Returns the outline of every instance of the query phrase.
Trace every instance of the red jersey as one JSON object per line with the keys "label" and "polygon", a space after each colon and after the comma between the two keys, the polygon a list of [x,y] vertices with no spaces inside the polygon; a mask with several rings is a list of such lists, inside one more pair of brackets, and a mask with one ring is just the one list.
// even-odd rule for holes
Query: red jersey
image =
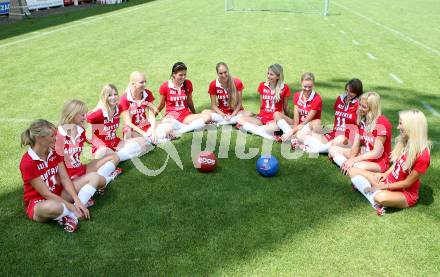
{"label": "red jersey", "polygon": [[[147,116],[148,107],[152,107],[151,106],[155,99],[152,92],[146,89],[145,89],[141,100],[134,100],[130,92],[129,91],[124,93],[120,100],[120,106],[121,112],[125,111],[129,111],[131,118],[131,123],[138,127],[144,131],[147,131],[150,126],[150,122],[148,120],[148,114]],[[124,125],[124,134],[128,130],[132,129]]]}
{"label": "red jersey", "polygon": [[359,128],[360,139],[361,147],[361,153],[369,152],[374,149],[374,143],[377,136],[385,136],[386,138],[383,146],[384,150],[380,158],[373,160],[369,160],[373,162],[379,161],[383,159],[387,163],[389,163],[391,152],[391,146],[392,126],[388,119],[384,115],[380,115],[376,121],[375,129],[370,132],[369,133],[366,129],[365,123],[361,122]]}
{"label": "red jersey", "polygon": [[273,114],[278,111],[279,112],[283,112],[283,108],[284,98],[289,98],[291,93],[287,84],[282,84],[280,88],[281,90],[280,95],[280,99],[277,103],[275,100],[275,92],[271,92],[269,83],[265,82],[261,82],[258,88],[258,92],[261,96],[261,102],[260,111],[257,117],[260,117],[264,119],[268,119],[273,120]]}
{"label": "red jersey", "polygon": [[120,112],[118,107],[116,105],[115,111],[112,118],[109,118],[107,111],[106,111],[101,108],[99,108],[94,111],[89,112],[87,115],[87,120],[92,126],[93,137],[92,138],[92,153],[95,153],[99,147],[105,146],[113,150],[116,148],[120,141],[120,139],[116,133],[120,123]]}
{"label": "red jersey", "polygon": [[[227,89],[222,87],[221,83],[217,79],[213,81],[210,84],[208,92],[211,95],[215,95],[217,99],[218,105],[218,107],[223,113],[228,114],[232,114],[234,110],[233,109],[229,107],[228,100],[228,93]],[[234,83],[237,91],[237,93],[241,93],[244,88],[243,84],[240,79],[236,78],[233,78]]]}
{"label": "red jersey", "polygon": [[347,125],[356,125],[357,119],[357,111],[359,104],[358,100],[356,98],[345,104],[344,100],[346,96],[345,94],[338,97],[334,105],[335,115],[333,132],[334,131],[339,134],[344,134]]}
{"label": "red jersey", "polygon": [[165,96],[166,102],[166,113],[174,113],[178,114],[191,112],[188,107],[188,96],[192,94],[193,89],[191,81],[185,80],[181,87],[178,88],[174,86],[173,82],[170,80],[165,82],[161,85],[159,90],[160,94]]}
{"label": "red jersey", "polygon": [[20,169],[24,185],[24,198],[25,206],[28,206],[29,202],[33,199],[44,199],[35,188],[31,185],[30,181],[38,177],[45,183],[50,191],[60,196],[63,189],[63,187],[60,182],[60,179],[58,173],[59,169],[58,165],[64,160],[54,151],[50,150],[48,155],[47,160],[43,160],[34,152],[32,148],[30,148],[23,156],[20,163]]}
{"label": "red jersey", "polygon": [[315,115],[312,119],[312,120],[319,119],[321,118],[322,106],[322,100],[320,96],[317,92],[313,91],[311,93],[308,98],[304,100],[302,91],[299,91],[294,94],[293,103],[298,108],[299,116],[299,120],[298,124],[300,124],[304,122],[310,111],[314,110],[318,112]]}
{"label": "red jersey", "polygon": [[81,163],[81,155],[83,148],[83,146],[86,141],[86,137],[85,130],[81,127],[77,125],[77,133],[76,137],[72,137],[66,133],[66,131],[59,125],[56,140],[56,144],[55,149],[57,154],[64,157],[64,162],[67,172],[70,177],[77,176],[81,176],[84,172],[84,167],[86,166]]}
{"label": "red jersey", "polygon": [[[407,158],[404,153],[394,164],[392,172],[388,175],[385,181],[387,184],[405,180],[411,172],[406,167],[405,163]],[[413,163],[411,170],[416,170],[417,172],[422,174],[426,172],[430,164],[430,151],[426,148],[422,153],[418,155]],[[414,204],[417,202],[419,195],[420,181],[418,178],[411,186],[403,189],[389,189],[391,190],[404,192],[406,197],[409,198],[408,204]]]}

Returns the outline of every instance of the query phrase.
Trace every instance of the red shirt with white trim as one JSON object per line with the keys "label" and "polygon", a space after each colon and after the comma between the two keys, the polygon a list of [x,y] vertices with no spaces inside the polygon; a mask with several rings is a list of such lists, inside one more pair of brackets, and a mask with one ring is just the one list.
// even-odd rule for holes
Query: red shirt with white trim
{"label": "red shirt with white trim", "polygon": [[[218,79],[216,79],[210,83],[208,93],[211,95],[215,95],[217,100],[218,106],[218,107],[223,113],[227,114],[231,114],[234,110],[230,108],[228,102],[228,98],[229,98],[227,89],[222,87],[222,86]],[[240,95],[241,97],[241,94],[244,88],[244,86],[240,79],[236,78],[232,78],[235,85],[237,91]]]}
{"label": "red shirt with white trim", "polygon": [[[385,181],[387,184],[405,180],[411,172],[408,169],[405,164],[407,158],[406,154],[404,154],[394,163],[392,172],[388,175]],[[413,163],[411,170],[416,170],[419,174],[424,174],[430,165],[430,153],[427,147],[423,152],[418,155]],[[418,178],[410,187],[398,189],[391,189],[389,190],[405,192],[411,199],[413,203],[417,202],[419,195],[420,181]]]}
{"label": "red shirt with white trim", "polygon": [[334,105],[335,114],[334,125],[333,131],[335,131],[337,135],[345,134],[346,127],[349,125],[353,126],[356,125],[357,119],[357,111],[359,104],[358,100],[356,98],[352,100],[346,104],[344,101],[347,95],[345,94],[338,97]]}
{"label": "red shirt with white trim", "polygon": [[44,199],[35,188],[31,185],[30,181],[36,178],[40,177],[41,179],[47,186],[50,191],[55,194],[60,195],[63,189],[58,173],[59,169],[59,164],[64,160],[54,151],[50,150],[47,160],[43,160],[34,152],[32,148],[29,148],[27,152],[23,156],[20,163],[20,169],[24,185],[24,200],[25,206],[28,206],[29,202],[34,199]]}
{"label": "red shirt with white trim", "polygon": [[280,98],[278,102],[275,101],[275,92],[271,91],[269,83],[265,82],[261,82],[258,88],[258,92],[261,96],[261,102],[260,111],[258,115],[260,117],[273,119],[273,114],[276,112],[282,112],[283,108],[284,98],[289,98],[291,93],[287,84],[282,84],[281,87]]}
{"label": "red shirt with white trim", "polygon": [[166,102],[166,114],[170,113],[174,113],[179,114],[184,113],[191,112],[188,106],[188,96],[192,94],[193,88],[192,84],[190,80],[185,80],[183,84],[178,88],[174,86],[173,82],[170,80],[165,82],[160,86],[159,91],[160,94],[165,96]]}
{"label": "red shirt with white trim", "polygon": [[84,144],[86,141],[86,134],[84,129],[80,126],[76,125],[77,133],[76,137],[72,137],[71,135],[67,134],[65,130],[59,125],[56,137],[56,144],[55,149],[58,155],[63,156],[64,163],[67,170],[67,172],[70,177],[75,176],[82,175],[84,170],[84,166],[81,162],[81,156]]}
{"label": "red shirt with white trim", "polygon": [[112,118],[109,118],[108,112],[101,108],[92,111],[87,114],[87,120],[92,126],[92,130],[93,134],[92,139],[92,153],[95,153],[99,147],[105,146],[113,150],[116,148],[120,141],[120,139],[116,133],[120,123],[120,112],[118,107],[116,105],[114,113]]}
{"label": "red shirt with white trim", "polygon": [[359,130],[361,147],[361,153],[371,152],[374,148],[374,143],[378,135],[379,136],[385,136],[386,138],[383,146],[384,150],[380,158],[373,160],[369,161],[378,161],[384,159],[385,162],[389,163],[390,159],[391,151],[392,126],[388,119],[382,115],[377,118],[375,128],[371,131],[367,131],[365,123],[363,122],[360,123]]}
{"label": "red shirt with white trim", "polygon": [[312,91],[307,99],[304,99],[302,91],[298,91],[294,94],[293,103],[296,107],[297,106],[299,114],[299,123],[297,124],[300,124],[305,121],[305,120],[309,113],[313,110],[318,111],[315,115],[312,119],[312,120],[319,119],[321,118],[322,106],[322,99],[320,95],[316,92]]}
{"label": "red shirt with white trim", "polygon": [[[144,131],[147,131],[151,124],[148,119],[147,110],[148,112],[148,107],[153,107],[151,106],[155,99],[152,92],[146,89],[145,89],[141,100],[134,100],[131,93],[128,91],[124,93],[120,100],[120,106],[121,112],[128,110],[131,117],[131,123],[138,127]],[[124,125],[124,134],[128,130],[132,129]]]}

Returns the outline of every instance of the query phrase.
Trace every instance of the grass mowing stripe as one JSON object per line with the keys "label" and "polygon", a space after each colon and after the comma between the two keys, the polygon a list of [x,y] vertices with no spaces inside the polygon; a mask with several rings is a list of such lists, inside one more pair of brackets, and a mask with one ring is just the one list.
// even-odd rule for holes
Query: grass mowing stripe
{"label": "grass mowing stripe", "polygon": [[369,22],[381,27],[390,32],[396,35],[402,39],[411,42],[420,47],[431,52],[440,57],[440,51],[429,46],[412,38],[404,33],[401,32],[376,21],[371,18],[353,10],[353,9],[347,7],[334,1],[333,0],[332,4],[344,9],[368,21]]}
{"label": "grass mowing stripe", "polygon": [[352,42],[354,45],[360,45],[360,43],[356,40],[353,39]]}
{"label": "grass mowing stripe", "polygon": [[439,117],[440,117],[440,113],[437,111],[430,105],[426,102],[425,101],[421,101],[422,105],[434,115],[434,116]]}

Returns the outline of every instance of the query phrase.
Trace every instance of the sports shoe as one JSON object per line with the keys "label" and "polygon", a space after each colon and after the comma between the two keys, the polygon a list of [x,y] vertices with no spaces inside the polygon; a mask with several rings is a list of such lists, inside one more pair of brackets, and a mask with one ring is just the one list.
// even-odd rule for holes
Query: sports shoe
{"label": "sports shoe", "polygon": [[299,147],[299,143],[297,139],[296,138],[292,138],[294,139],[291,139],[291,149],[294,150]]}
{"label": "sports shoe", "polygon": [[278,135],[274,134],[274,140],[277,142],[282,142],[282,137]]}
{"label": "sports shoe", "polygon": [[383,216],[386,212],[386,211],[385,207],[381,206],[379,206],[376,210],[378,216]]}
{"label": "sports shoe", "polygon": [[119,167],[117,168],[111,173],[109,177],[113,179],[114,179],[119,175],[121,174],[123,170],[121,169],[123,168],[119,168]]}
{"label": "sports shoe", "polygon": [[235,127],[236,129],[240,129],[242,126],[238,123],[236,123]]}
{"label": "sports shoe", "polygon": [[90,198],[85,205],[86,209],[87,208],[91,207],[95,205],[95,201],[91,198]]}
{"label": "sports shoe", "polygon": [[66,232],[71,233],[75,232],[77,230],[78,220],[77,218],[73,218],[68,216],[66,216],[62,218],[63,228]]}
{"label": "sports shoe", "polygon": [[378,204],[374,204],[374,206],[373,206],[376,210],[378,216],[382,216],[384,215],[386,211],[385,207]]}

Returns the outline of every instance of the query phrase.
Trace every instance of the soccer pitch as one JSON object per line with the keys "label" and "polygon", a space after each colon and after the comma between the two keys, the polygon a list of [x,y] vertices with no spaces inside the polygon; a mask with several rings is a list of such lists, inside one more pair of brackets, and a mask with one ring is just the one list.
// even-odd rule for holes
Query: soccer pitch
{"label": "soccer pitch", "polygon": [[[440,6],[437,0],[416,1],[404,0],[331,0],[329,16],[282,12],[225,12],[223,0],[161,0],[148,2],[132,0],[124,5],[97,7],[0,26],[0,79],[2,86],[0,93],[0,250],[0,275],[105,275],[236,275],[332,275],[398,275],[437,276],[440,271],[440,198],[439,194],[440,158],[440,28]],[[324,156],[310,159],[308,155],[292,160],[281,158],[280,144],[274,144],[272,154],[279,158],[280,170],[274,178],[263,178],[254,170],[257,157],[242,159],[236,158],[235,143],[239,131],[233,129],[228,158],[220,158],[216,172],[203,175],[193,168],[191,158],[192,132],[173,142],[183,164],[183,171],[170,159],[164,172],[155,177],[144,176],[131,161],[121,164],[124,173],[113,182],[104,196],[95,198],[97,204],[91,208],[92,220],[80,222],[78,233],[66,234],[55,223],[41,224],[28,221],[23,208],[23,186],[18,166],[25,149],[19,146],[19,135],[33,119],[44,118],[57,123],[63,102],[73,98],[86,102],[90,110],[96,105],[102,85],[113,82],[122,94],[127,85],[130,72],[137,70],[147,73],[148,85],[158,100],[158,87],[169,78],[172,64],[182,60],[188,67],[188,78],[193,82],[195,108],[199,111],[209,107],[208,84],[216,77],[215,64],[221,60],[227,62],[232,73],[244,82],[243,102],[246,109],[257,113],[259,106],[258,84],[266,79],[267,66],[274,63],[283,64],[286,81],[293,90],[299,88],[300,74],[309,71],[317,75],[316,89],[323,98],[323,124],[333,124],[333,103],[348,80],[355,77],[363,80],[365,91],[375,90],[382,96],[382,112],[393,122],[393,136],[397,136],[398,111],[413,108],[421,109],[428,118],[429,136],[433,143],[430,168],[423,177],[418,206],[404,210],[394,210],[379,218],[360,193],[351,190],[350,181]],[[167,154],[160,148],[140,158],[143,165],[157,170],[164,164]],[[262,139],[248,135],[246,148],[261,148]],[[217,147],[222,133],[219,128]]]}

